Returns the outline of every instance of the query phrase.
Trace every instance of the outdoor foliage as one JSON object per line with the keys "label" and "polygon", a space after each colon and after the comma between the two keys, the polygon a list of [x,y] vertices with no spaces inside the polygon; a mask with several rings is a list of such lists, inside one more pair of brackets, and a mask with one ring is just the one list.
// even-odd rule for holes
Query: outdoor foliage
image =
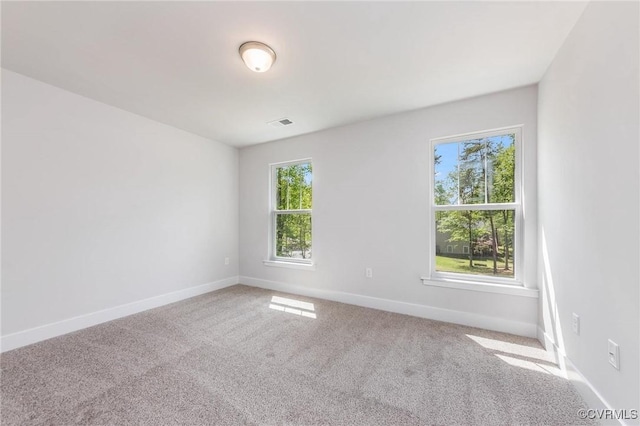
{"label": "outdoor foliage", "polygon": [[312,198],[312,163],[305,163],[280,167],[276,169],[276,193],[275,242],[276,256],[283,257],[306,259],[311,258],[311,249],[312,243],[311,232],[312,228],[311,218]]}
{"label": "outdoor foliage", "polygon": [[[515,202],[515,135],[506,135],[446,144],[435,145],[435,172],[436,170],[434,201],[437,206],[448,205],[466,205]],[[492,275],[513,276],[513,252],[515,211],[511,209],[499,210],[477,209],[462,210],[436,211],[436,228],[438,232],[447,236],[447,242],[464,244],[469,248],[468,259],[464,268],[461,262],[446,261],[444,253],[440,253],[436,260],[436,270],[442,271],[478,274],[486,274],[488,259]]]}

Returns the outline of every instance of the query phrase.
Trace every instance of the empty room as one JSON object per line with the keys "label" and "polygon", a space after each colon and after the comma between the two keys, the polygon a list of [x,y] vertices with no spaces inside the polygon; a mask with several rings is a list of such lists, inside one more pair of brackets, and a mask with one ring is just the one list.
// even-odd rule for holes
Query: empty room
{"label": "empty room", "polygon": [[1,1],[1,246],[0,425],[640,425],[640,3],[636,1],[425,1],[419,2]]}

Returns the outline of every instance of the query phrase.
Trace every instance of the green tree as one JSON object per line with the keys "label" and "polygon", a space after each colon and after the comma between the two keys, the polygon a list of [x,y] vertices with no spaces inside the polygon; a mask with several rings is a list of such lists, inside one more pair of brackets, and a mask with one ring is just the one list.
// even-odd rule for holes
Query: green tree
{"label": "green tree", "polygon": [[[508,135],[510,142],[505,144],[503,138],[490,137],[462,142],[458,145],[457,169],[451,172],[445,184],[435,183],[435,200],[437,204],[448,204],[453,201],[462,204],[504,203],[514,201],[515,135]],[[494,210],[485,210],[481,211],[463,211],[441,212],[436,216],[438,231],[449,234],[449,241],[468,241],[470,249],[469,264],[473,267],[473,255],[491,253],[493,264],[493,273],[497,275],[501,241],[505,251],[505,269],[509,270],[509,258],[513,237],[513,216],[511,210],[498,211]],[[437,163],[442,159],[436,158]]]}
{"label": "green tree", "polygon": [[[509,135],[511,139],[511,144],[497,153],[494,167],[493,186],[493,196],[495,202],[506,203],[515,201],[515,135]],[[501,213],[501,230],[503,234],[504,256],[505,270],[510,270],[509,264],[510,248],[513,244],[512,237],[514,230],[514,219],[512,210],[503,210]]]}
{"label": "green tree", "polygon": [[465,241],[469,243],[469,266],[473,268],[474,254],[476,247],[476,240],[485,232],[479,224],[481,223],[482,215],[480,211],[465,210],[457,211],[450,211],[442,212],[438,225],[438,230],[443,233],[447,233],[450,237],[448,241]]}
{"label": "green tree", "polygon": [[[440,232],[450,235],[449,241],[466,241],[469,245],[469,266],[473,267],[474,256],[476,241],[482,232],[481,222],[482,218],[481,212],[475,211],[466,210],[462,211],[456,211],[440,212],[440,217],[438,218],[437,227]],[[477,168],[473,167],[470,161],[465,164],[461,164],[458,170],[451,171],[446,182],[446,187],[441,196],[451,199],[454,193],[461,204],[472,204],[478,197],[478,193],[482,190],[483,186],[479,184],[479,176]]]}
{"label": "green tree", "polygon": [[[506,145],[500,140],[489,138],[465,142],[460,155],[461,168],[475,168],[476,186],[484,191],[484,194],[480,194],[481,190],[476,191],[479,202],[492,203],[506,203],[514,201],[515,152],[515,134],[506,135],[510,141]],[[487,241],[490,245],[493,263],[493,273],[498,274],[497,264],[499,252],[498,248],[500,243],[499,231],[503,236],[505,270],[509,270],[509,248],[512,243],[513,227],[513,218],[510,210],[496,211],[487,209],[484,213],[484,220],[488,222],[490,235]]]}
{"label": "green tree", "polygon": [[276,219],[276,255],[286,257],[292,257],[298,254],[303,258],[308,258],[311,245],[311,217],[309,213],[296,211],[295,210],[305,210],[312,208],[312,167],[310,163],[281,167],[277,169],[276,182],[277,187],[276,196],[276,204],[277,210],[288,211],[294,210],[293,212],[283,213],[278,213]]}
{"label": "green tree", "polygon": [[[490,197],[489,184],[491,171],[490,170],[498,146],[489,138],[484,138],[463,143],[463,148],[460,154],[459,160],[462,172],[470,176],[469,181],[465,186],[471,191],[471,196],[467,203],[491,203]],[[496,233],[496,229],[494,221],[494,211],[488,210],[483,213],[484,219],[489,222],[490,228],[490,238],[486,239],[490,244],[493,263],[493,272],[497,275],[497,255],[498,251]]]}
{"label": "green tree", "polygon": [[[459,158],[459,171],[460,175],[459,193],[461,202],[465,204],[488,203],[487,196],[488,167],[489,157],[493,150],[493,143],[487,138],[469,141],[463,143]],[[489,211],[481,215],[475,212],[476,223],[474,225],[477,230],[476,241],[484,227],[479,226],[483,219],[488,219],[490,223],[492,238],[489,240],[492,246],[492,250],[494,273],[497,273],[497,257],[496,259],[497,248],[495,238],[495,227],[493,221],[493,213]],[[470,240],[470,255],[472,258],[474,251],[474,247]],[[471,259],[470,266],[473,266]]]}

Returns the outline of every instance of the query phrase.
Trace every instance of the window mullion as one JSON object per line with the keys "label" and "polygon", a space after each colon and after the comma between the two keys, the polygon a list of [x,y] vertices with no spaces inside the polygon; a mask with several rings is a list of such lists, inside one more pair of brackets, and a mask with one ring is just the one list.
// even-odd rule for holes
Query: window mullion
{"label": "window mullion", "polygon": [[312,209],[290,209],[288,210],[275,210],[273,211],[277,214],[310,214],[312,213]]}
{"label": "window mullion", "polygon": [[469,210],[474,211],[497,210],[511,210],[515,209],[519,207],[519,203],[494,203],[490,204],[478,204],[456,205],[433,205],[432,208],[436,211],[462,211]]}

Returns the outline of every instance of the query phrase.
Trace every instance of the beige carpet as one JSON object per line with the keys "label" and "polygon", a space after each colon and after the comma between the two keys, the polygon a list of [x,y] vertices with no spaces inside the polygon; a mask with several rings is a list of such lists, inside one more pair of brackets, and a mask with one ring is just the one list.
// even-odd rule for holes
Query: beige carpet
{"label": "beige carpet", "polygon": [[238,285],[2,354],[1,425],[135,424],[139,425],[314,424],[375,425],[436,424],[440,425],[585,424],[575,413],[585,405],[569,383],[561,377],[536,340],[520,337]]}

